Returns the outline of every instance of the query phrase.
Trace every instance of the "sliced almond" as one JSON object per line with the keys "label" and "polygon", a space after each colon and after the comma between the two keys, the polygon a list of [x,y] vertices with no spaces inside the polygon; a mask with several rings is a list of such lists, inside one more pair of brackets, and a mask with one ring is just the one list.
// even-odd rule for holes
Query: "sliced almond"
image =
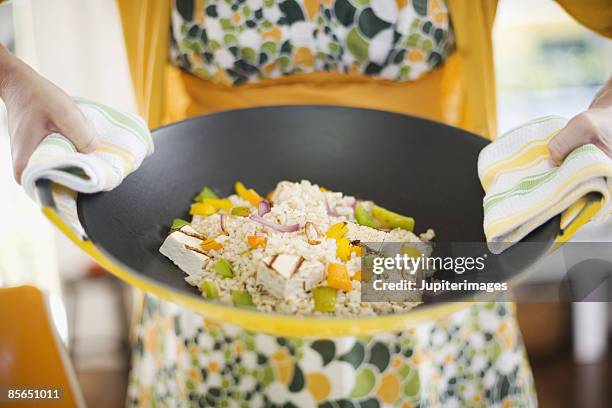
{"label": "sliced almond", "polygon": [[227,222],[227,218],[225,214],[221,214],[220,217],[220,228],[223,233],[224,234],[228,236],[229,236],[229,234],[226,223]]}
{"label": "sliced almond", "polygon": [[321,243],[321,239],[324,235],[320,229],[312,222],[309,221],[305,223],[304,228],[305,234],[307,238],[309,244],[313,245],[317,245]]}

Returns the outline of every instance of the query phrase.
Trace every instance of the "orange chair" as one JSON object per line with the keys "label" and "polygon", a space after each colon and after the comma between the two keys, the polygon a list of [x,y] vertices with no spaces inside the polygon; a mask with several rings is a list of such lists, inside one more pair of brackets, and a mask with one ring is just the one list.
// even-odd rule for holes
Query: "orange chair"
{"label": "orange chair", "polygon": [[61,389],[61,400],[30,400],[30,402],[12,401],[8,400],[6,395],[0,396],[0,407],[5,405],[23,407],[81,407],[85,406],[73,369],[66,351],[51,321],[47,303],[41,291],[31,286],[22,286],[10,288],[0,288],[0,390],[13,389]]}

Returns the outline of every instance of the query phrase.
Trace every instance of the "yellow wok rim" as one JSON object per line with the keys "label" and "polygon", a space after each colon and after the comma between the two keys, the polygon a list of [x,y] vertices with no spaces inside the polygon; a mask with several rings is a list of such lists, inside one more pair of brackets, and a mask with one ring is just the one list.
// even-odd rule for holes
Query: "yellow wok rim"
{"label": "yellow wok rim", "polygon": [[43,207],[42,212],[57,228],[101,266],[120,279],[135,287],[160,298],[183,306],[203,315],[206,319],[238,326],[244,329],[280,336],[307,337],[320,337],[367,336],[387,332],[400,332],[424,322],[440,320],[455,312],[470,306],[475,302],[451,302],[415,309],[406,313],[377,316],[337,318],[310,316],[296,316],[268,313],[233,307],[207,301],[164,286],[150,279],[145,278],[112,259],[90,241],[79,238],[52,207]]}

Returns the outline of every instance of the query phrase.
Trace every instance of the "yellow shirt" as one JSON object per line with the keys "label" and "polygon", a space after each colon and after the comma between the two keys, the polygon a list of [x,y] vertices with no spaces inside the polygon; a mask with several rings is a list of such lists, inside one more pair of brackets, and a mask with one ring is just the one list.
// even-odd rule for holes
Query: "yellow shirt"
{"label": "yellow shirt", "polygon": [[[465,128],[492,139],[496,133],[496,111],[491,32],[498,0],[448,0],[457,46],[456,51],[441,68],[414,82],[399,83],[363,76],[328,73],[300,74],[253,84],[234,86],[216,85],[180,71],[168,63],[168,37],[170,9],[170,1],[118,0],[126,41],[126,45],[138,106],[151,127],[208,112],[254,106],[304,103],[341,105],[373,108],[406,113],[427,117]],[[561,5],[580,22],[603,35],[612,37],[612,3],[608,0],[557,0]]]}

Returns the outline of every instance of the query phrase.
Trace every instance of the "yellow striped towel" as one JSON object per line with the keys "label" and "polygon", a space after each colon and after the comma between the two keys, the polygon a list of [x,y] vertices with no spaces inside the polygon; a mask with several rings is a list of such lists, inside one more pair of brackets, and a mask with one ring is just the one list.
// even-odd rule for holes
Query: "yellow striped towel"
{"label": "yellow striped towel", "polygon": [[94,152],[87,154],[77,152],[75,146],[65,137],[57,133],[47,136],[38,146],[31,157],[22,176],[22,184],[26,192],[32,199],[36,200],[35,184],[38,179],[48,179],[78,192],[89,193],[111,190],[120,184],[124,178],[139,167],[144,159],[153,152],[154,148],[150,132],[144,120],[136,115],[114,109],[102,104],[79,98],[75,98],[76,103],[98,134],[100,145]]}
{"label": "yellow striped towel", "polygon": [[591,217],[601,222],[610,214],[612,187],[612,160],[595,145],[589,144],[575,149],[558,168],[550,164],[547,143],[566,125],[567,120],[561,117],[551,116],[531,121],[508,132],[482,150],[478,162],[479,178],[486,193],[483,201],[484,217],[484,230],[491,252],[499,253],[519,241],[539,226],[555,216],[562,213],[561,229],[568,229],[580,216],[594,196],[598,202],[597,210]]}

